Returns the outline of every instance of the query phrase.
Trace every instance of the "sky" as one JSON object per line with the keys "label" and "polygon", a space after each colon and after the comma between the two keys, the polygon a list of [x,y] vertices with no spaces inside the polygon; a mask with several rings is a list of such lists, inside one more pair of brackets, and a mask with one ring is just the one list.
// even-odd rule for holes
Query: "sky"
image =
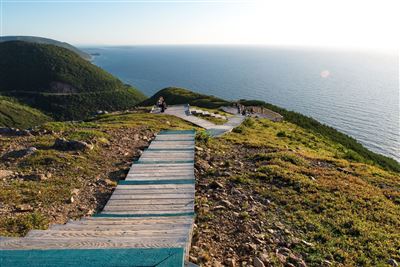
{"label": "sky", "polygon": [[358,48],[389,49],[398,49],[400,45],[400,36],[399,32],[400,18],[399,13],[400,9],[398,0],[225,0],[70,0],[0,0],[0,34],[4,36],[11,35],[26,35],[46,37],[68,42],[77,45],[139,45],[150,44],[154,45],[167,44],[244,44],[286,46],[351,47]]}

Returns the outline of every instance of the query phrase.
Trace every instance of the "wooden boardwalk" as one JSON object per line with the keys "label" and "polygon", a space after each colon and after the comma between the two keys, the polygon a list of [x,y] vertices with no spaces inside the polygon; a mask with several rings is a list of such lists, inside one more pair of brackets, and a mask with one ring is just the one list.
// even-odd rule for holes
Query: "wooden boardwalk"
{"label": "wooden boardwalk", "polygon": [[183,119],[192,123],[205,129],[209,132],[211,136],[219,136],[227,132],[229,132],[234,128],[240,125],[244,121],[245,117],[239,114],[235,114],[234,116],[228,118],[228,122],[222,125],[217,125],[211,122],[201,118],[195,116],[190,114],[189,107],[186,105],[177,105],[173,106],[170,106],[166,109],[165,114],[173,115]]}
{"label": "wooden boardwalk", "polygon": [[195,179],[194,174],[194,131],[165,131],[160,133],[142,155],[138,161],[133,164],[125,180],[119,183],[102,212],[92,217],[70,222],[64,225],[53,225],[47,230],[32,230],[24,238],[0,238],[0,267],[45,266],[86,266],[183,266],[185,258],[189,251],[192,232],[194,212]]}

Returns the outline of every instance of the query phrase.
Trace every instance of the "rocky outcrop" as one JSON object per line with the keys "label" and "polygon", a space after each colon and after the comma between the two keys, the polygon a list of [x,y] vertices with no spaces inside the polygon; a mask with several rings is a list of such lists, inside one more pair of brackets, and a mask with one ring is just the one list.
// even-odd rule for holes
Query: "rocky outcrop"
{"label": "rocky outcrop", "polygon": [[79,151],[87,150],[91,150],[95,147],[91,144],[89,144],[83,141],[71,140],[67,140],[64,138],[57,138],[54,143],[53,148],[60,150],[68,151],[75,150],[81,150]]}
{"label": "rocky outcrop", "polygon": [[17,136],[27,136],[31,135],[30,131],[28,130],[23,130],[15,128],[5,127],[0,127],[0,135]]}
{"label": "rocky outcrop", "polygon": [[33,154],[37,151],[36,147],[29,147],[29,148],[18,150],[11,151],[2,156],[3,159],[6,159],[15,158],[13,159],[25,157]]}

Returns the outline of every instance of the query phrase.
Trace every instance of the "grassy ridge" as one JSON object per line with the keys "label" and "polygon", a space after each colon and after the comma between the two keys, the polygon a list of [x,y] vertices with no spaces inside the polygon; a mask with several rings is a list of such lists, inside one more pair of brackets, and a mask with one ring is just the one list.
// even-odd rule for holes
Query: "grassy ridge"
{"label": "grassy ridge", "polygon": [[18,98],[31,105],[53,114],[54,118],[58,120],[79,120],[87,118],[93,115],[98,110],[114,111],[132,108],[136,104],[143,99],[141,95],[137,95],[136,92],[129,88],[121,90],[98,92],[64,95],[48,94],[44,93],[37,94],[33,93],[24,93],[12,94],[18,96]]}
{"label": "grassy ridge", "polygon": [[149,106],[154,105],[161,96],[165,99],[168,105],[185,104],[189,104],[193,106],[208,108],[217,108],[231,103],[227,101],[213,96],[210,96],[196,93],[186,89],[173,87],[169,87],[161,90],[151,97],[140,104],[144,106]]}
{"label": "grassy ridge", "polygon": [[[328,138],[337,143],[343,146],[343,151],[346,155],[347,159],[359,162],[368,162],[376,164],[388,170],[400,171],[400,163],[391,158],[371,151],[366,148],[355,139],[331,127],[321,123],[314,119],[296,112],[290,111],[262,101],[254,100],[240,100],[239,102],[244,105],[251,106],[263,106],[284,116],[284,119],[301,127],[312,131],[315,133]],[[190,105],[208,108],[216,108],[232,104],[233,103],[213,96],[209,96],[193,92],[186,89],[172,87],[163,89],[142,103],[142,105],[154,105],[159,97],[163,96],[166,100],[168,104],[185,104],[189,103]]]}
{"label": "grassy ridge", "polygon": [[1,37],[0,38],[0,42],[15,41],[21,41],[34,43],[43,44],[49,44],[65,48],[74,52],[86,60],[90,60],[91,56],[88,54],[69,44],[65,42],[62,42],[55,40],[47,38],[38,37],[34,36],[3,36]]}
{"label": "grassy ridge", "polygon": [[371,151],[366,148],[355,139],[331,127],[321,123],[314,119],[296,112],[290,111],[262,101],[252,100],[241,100],[240,102],[244,105],[251,105],[262,106],[279,113],[284,116],[285,120],[307,129],[311,130],[316,133],[329,138],[333,141],[338,143],[344,146],[347,159],[359,162],[373,162],[389,170],[400,172],[400,163],[391,158]]}
{"label": "grassy ridge", "polygon": [[0,43],[0,93],[14,97],[32,106],[45,111],[56,118],[65,120],[74,119],[83,119],[91,115],[97,110],[107,110],[111,111],[125,109],[132,107],[146,98],[140,91],[128,85],[123,84],[120,80],[98,67],[85,60],[70,50],[52,45],[39,44],[16,41]]}
{"label": "grassy ridge", "polygon": [[14,99],[8,97],[0,96],[0,127],[8,127],[27,128],[35,126],[53,120],[49,117],[38,110],[22,104],[18,102]]}
{"label": "grassy ridge", "polygon": [[[247,258],[249,252],[234,244],[242,244],[243,240],[256,243],[258,251],[266,250],[271,262],[271,266],[287,266],[277,256],[276,251],[283,246],[288,246],[292,252],[304,259],[308,266],[387,266],[389,259],[400,260],[398,250],[400,243],[400,182],[398,172],[386,171],[380,167],[372,164],[349,161],[341,145],[329,138],[308,129],[286,121],[277,123],[264,119],[247,119],[243,124],[221,138],[208,140],[203,146],[203,151],[213,151],[208,156],[206,152],[198,156],[198,162],[210,157],[209,163],[214,169],[209,168],[199,179],[199,185],[210,183],[197,191],[197,203],[207,203],[207,207],[199,208],[197,223],[202,230],[196,235],[202,240],[197,246],[206,240],[211,240],[207,247],[213,255],[220,254],[225,257],[224,251],[235,251],[239,259]],[[213,190],[206,190],[212,186],[214,180],[224,185],[226,194]],[[224,196],[233,206],[222,210],[217,209]],[[245,226],[242,231],[236,229],[238,225]],[[267,242],[257,242],[259,237]],[[244,194],[233,193],[239,191]]]}

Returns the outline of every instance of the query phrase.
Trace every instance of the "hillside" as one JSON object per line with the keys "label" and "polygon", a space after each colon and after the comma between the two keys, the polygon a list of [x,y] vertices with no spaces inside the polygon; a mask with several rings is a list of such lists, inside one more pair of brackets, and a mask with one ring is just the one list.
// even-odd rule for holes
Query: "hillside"
{"label": "hillside", "polygon": [[191,253],[193,261],[205,266],[218,266],[222,264],[229,266],[261,266],[260,261],[266,266],[394,266],[400,259],[398,252],[400,243],[400,172],[386,171],[377,165],[349,160],[344,146],[310,129],[304,128],[290,122],[274,122],[264,119],[249,119],[231,133],[222,137],[199,140],[196,155],[197,182],[196,195],[197,211],[196,223],[197,227],[194,233]]}
{"label": "hillside", "polygon": [[53,120],[49,117],[38,110],[25,105],[18,102],[14,99],[8,97],[4,97],[0,96],[0,127],[15,127],[23,129],[35,126]]}
{"label": "hillside", "polygon": [[90,60],[91,56],[88,54],[69,44],[65,42],[62,42],[55,40],[47,38],[32,36],[1,36],[0,38],[0,42],[15,41],[21,41],[33,43],[54,45],[56,46],[65,48],[74,52],[79,55],[86,60]]}
{"label": "hillside", "polygon": [[59,120],[72,119],[82,119],[92,115],[98,110],[105,110],[110,111],[127,109],[144,100],[145,96],[136,89],[124,84],[113,76],[67,49],[51,45],[14,41],[0,43],[0,94],[12,96],[29,105],[44,111]]}
{"label": "hillside", "polygon": [[[266,266],[389,266],[386,262],[400,260],[397,250],[400,245],[399,227],[400,217],[400,172],[388,171],[374,164],[358,162],[347,158],[344,146],[317,132],[286,121],[274,122],[264,119],[248,119],[231,133],[218,138],[210,138],[204,132],[199,134],[196,143],[196,226],[194,231],[191,252],[191,260],[203,266],[245,266],[260,261]],[[133,159],[138,158],[153,136],[161,129],[192,129],[193,125],[168,115],[155,115],[138,111],[102,115],[85,122],[49,122],[40,127],[30,136],[0,137],[0,176],[0,200],[2,204],[0,211],[0,235],[23,235],[30,229],[45,229],[51,223],[62,223],[68,220],[91,215],[101,209],[118,181],[124,178]],[[88,142],[90,148],[81,151],[63,150],[54,146],[56,138]]]}
{"label": "hillside", "polygon": [[151,97],[147,99],[139,105],[146,106],[151,106],[155,104],[161,95],[165,99],[168,105],[183,104],[189,104],[193,106],[208,108],[215,108],[226,105],[231,104],[227,101],[213,96],[204,95],[182,88],[170,87],[161,90]]}
{"label": "hillside", "polygon": [[[341,145],[347,159],[352,161],[374,163],[386,169],[400,172],[400,163],[391,158],[371,151],[366,148],[355,139],[345,134],[340,132],[332,127],[323,124],[312,118],[296,112],[287,110],[265,102],[257,100],[239,100],[240,103],[246,106],[262,106],[283,115],[285,120],[305,129],[310,130],[321,136],[328,138],[334,142]],[[190,103],[190,105],[206,108],[218,108],[222,106],[226,106],[231,105],[231,102],[212,96],[200,94],[186,89],[170,87],[161,90],[151,97],[140,104],[146,106],[154,105],[160,96],[164,97],[169,105]]]}

